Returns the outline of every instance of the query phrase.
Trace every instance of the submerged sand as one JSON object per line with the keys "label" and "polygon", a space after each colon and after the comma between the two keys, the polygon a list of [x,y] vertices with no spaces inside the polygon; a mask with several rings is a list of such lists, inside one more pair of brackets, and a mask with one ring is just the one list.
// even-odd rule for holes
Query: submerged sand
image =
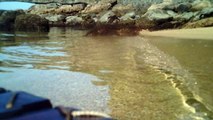
{"label": "submerged sand", "polygon": [[205,28],[201,28],[189,29],[185,29],[171,30],[167,30],[155,31],[151,32],[146,30],[142,30],[140,33],[140,35],[144,36],[148,36],[163,37],[182,38],[180,39],[198,39],[213,40],[213,27],[209,27]]}

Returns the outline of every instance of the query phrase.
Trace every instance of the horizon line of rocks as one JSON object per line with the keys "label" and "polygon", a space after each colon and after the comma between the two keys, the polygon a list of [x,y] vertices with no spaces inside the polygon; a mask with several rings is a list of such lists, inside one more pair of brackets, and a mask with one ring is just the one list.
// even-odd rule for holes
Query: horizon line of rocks
{"label": "horizon line of rocks", "polygon": [[[82,2],[78,2],[70,4],[63,5],[59,3],[41,4],[37,4],[33,6],[24,13],[27,14],[36,15],[41,17],[41,19],[47,19],[49,26],[68,27],[76,28],[81,29],[88,29],[96,27],[101,28],[108,26],[111,26],[110,29],[113,28],[135,28],[155,30],[161,29],[176,28],[187,28],[202,27],[213,26],[213,6],[211,0],[196,0],[193,2],[182,2],[178,4],[171,2],[165,2],[157,4],[152,4],[151,6],[140,8],[144,10],[137,11],[132,4],[128,4],[124,5],[117,2],[117,0],[102,0],[94,4],[90,4]],[[19,24],[22,22],[18,22]]]}

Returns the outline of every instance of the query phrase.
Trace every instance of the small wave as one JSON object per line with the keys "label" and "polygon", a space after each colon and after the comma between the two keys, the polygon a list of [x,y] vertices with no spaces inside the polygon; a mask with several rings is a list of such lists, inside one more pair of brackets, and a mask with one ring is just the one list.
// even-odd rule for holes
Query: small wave
{"label": "small wave", "polygon": [[141,46],[143,50],[145,50],[140,58],[143,59],[146,64],[155,70],[165,75],[165,79],[169,80],[180,95],[181,96],[183,101],[183,105],[193,113],[187,117],[183,115],[180,119],[186,120],[184,119],[189,118],[208,120],[212,119],[212,117],[213,113],[202,103],[202,99],[194,93],[199,90],[198,89],[196,79],[187,70],[182,67],[175,57],[172,57],[166,54],[165,53],[149,43],[147,39],[141,39],[144,40],[144,44],[145,45]]}

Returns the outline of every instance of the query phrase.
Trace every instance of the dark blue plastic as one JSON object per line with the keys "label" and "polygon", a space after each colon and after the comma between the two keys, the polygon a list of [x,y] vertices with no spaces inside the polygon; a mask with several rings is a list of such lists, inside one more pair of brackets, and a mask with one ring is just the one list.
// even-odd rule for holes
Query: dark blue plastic
{"label": "dark blue plastic", "polygon": [[24,116],[18,117],[11,119],[9,120],[65,120],[65,117],[61,114],[60,113],[57,109],[51,109],[43,111],[38,111]]}
{"label": "dark blue plastic", "polygon": [[17,92],[16,91],[17,95],[13,103],[13,107],[11,109],[7,109],[6,106],[6,105],[11,98],[11,96],[15,93],[10,92],[6,92],[1,94],[0,95],[0,119],[5,119],[17,116],[23,114],[24,114],[35,111],[50,108],[52,108],[52,106],[49,100],[39,97],[23,92]]}

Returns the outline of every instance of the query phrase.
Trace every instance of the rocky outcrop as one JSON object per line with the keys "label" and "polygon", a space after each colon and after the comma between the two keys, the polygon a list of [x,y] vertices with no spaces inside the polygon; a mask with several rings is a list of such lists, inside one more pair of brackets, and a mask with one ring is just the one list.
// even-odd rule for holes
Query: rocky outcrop
{"label": "rocky outcrop", "polygon": [[[73,28],[84,29],[93,28],[102,29],[106,28],[113,29],[136,28],[155,30],[171,28],[182,28],[184,25],[189,24],[200,24],[200,20],[209,18],[213,16],[213,10],[212,5],[213,3],[209,0],[196,0],[192,2],[187,2],[188,0],[183,2],[179,2],[172,0],[162,0],[165,2],[157,2],[153,4],[148,8],[142,8],[144,12],[138,11],[138,8],[135,8],[135,4],[128,4],[131,2],[126,2],[126,4],[122,4],[121,0],[98,0],[90,1],[85,0],[65,1],[61,1],[56,3],[51,1],[46,4],[38,4],[33,6],[28,10],[26,12],[31,15],[32,14],[39,16],[42,21],[48,21],[49,26],[69,26]],[[20,26],[23,24],[27,25],[19,20]],[[41,31],[35,27],[31,26],[33,28],[37,31]],[[1,16],[0,21],[4,12],[0,12]],[[18,22],[17,25],[20,31],[22,28],[18,26]],[[210,24],[202,26],[207,26],[212,25],[208,22]],[[46,22],[42,25],[46,26]],[[37,16],[34,18],[38,20]],[[30,19],[29,17],[25,20]],[[41,24],[34,22],[39,25]],[[16,18],[15,16],[13,22]],[[28,23],[31,21],[27,21]]]}
{"label": "rocky outcrop", "polygon": [[15,24],[15,30],[20,31],[29,31],[44,32],[48,32],[49,30],[49,25],[48,20],[37,15],[30,14],[26,14],[24,15],[20,15],[16,17]]}
{"label": "rocky outcrop", "polygon": [[[141,18],[137,21],[137,25],[145,29],[151,29],[153,30],[158,29],[177,28],[182,28],[182,26],[188,23],[193,23],[193,27],[195,23],[199,24],[203,22],[202,19],[206,18],[211,17],[213,16],[213,11],[212,4],[210,1],[206,0],[197,0],[192,3],[188,2],[184,2],[182,3],[176,4],[172,2],[168,2],[157,4],[150,6],[145,14],[141,16]],[[202,26],[211,26],[211,23],[208,22],[208,25],[204,25]],[[203,25],[196,25],[198,27]],[[200,22],[195,22],[198,21]]]}
{"label": "rocky outcrop", "polygon": [[1,11],[0,22],[0,30],[4,30],[9,31],[14,29],[14,25],[16,17],[21,14],[25,14],[23,10],[19,10],[15,11]]}
{"label": "rocky outcrop", "polygon": [[87,6],[84,4],[77,4],[75,5],[63,5],[56,9],[55,8],[55,13],[58,14],[70,14],[79,12],[83,10],[85,10],[83,9]]}
{"label": "rocky outcrop", "polygon": [[213,26],[213,17],[209,17],[211,18],[207,18],[199,20],[194,22],[190,22],[184,25],[182,28],[195,28],[204,27],[208,27]]}

